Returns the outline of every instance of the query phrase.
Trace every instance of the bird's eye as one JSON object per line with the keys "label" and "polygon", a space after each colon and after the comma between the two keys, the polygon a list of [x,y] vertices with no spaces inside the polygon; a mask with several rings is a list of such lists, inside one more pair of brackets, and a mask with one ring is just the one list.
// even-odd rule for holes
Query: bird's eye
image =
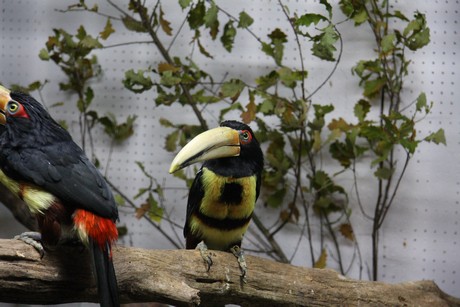
{"label": "bird's eye", "polygon": [[7,114],[8,115],[12,117],[16,117],[29,118],[29,116],[25,110],[22,104],[14,100],[10,100],[8,103],[6,108]]}
{"label": "bird's eye", "polygon": [[10,113],[12,115],[16,114],[20,108],[19,109],[19,104],[15,101],[10,101],[7,106],[8,113]]}
{"label": "bird's eye", "polygon": [[241,143],[246,144],[250,142],[251,142],[252,138],[252,137],[251,133],[247,130],[243,130],[242,132],[241,130],[240,137]]}

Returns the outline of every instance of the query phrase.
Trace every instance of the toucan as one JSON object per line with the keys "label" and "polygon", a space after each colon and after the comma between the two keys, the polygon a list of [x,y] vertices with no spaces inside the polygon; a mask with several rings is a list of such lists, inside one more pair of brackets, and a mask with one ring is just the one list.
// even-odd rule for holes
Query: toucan
{"label": "toucan", "polygon": [[12,91],[0,86],[0,124],[4,126],[0,133],[0,182],[24,201],[37,218],[40,233],[25,233],[18,237],[44,252],[43,245],[51,248],[59,243],[73,241],[77,238],[90,248],[93,257],[99,296],[101,306],[119,306],[118,287],[112,259],[112,246],[118,238],[116,223],[118,219],[118,210],[112,193],[105,179],[87,157],[83,151],[72,139],[69,133],[55,121],[38,101],[26,94]]}
{"label": "toucan", "polygon": [[241,277],[245,282],[247,267],[241,247],[243,237],[249,225],[261,187],[261,179],[264,163],[263,153],[257,140],[251,128],[247,125],[238,121],[230,120],[221,123],[220,127],[206,131],[198,135],[185,145],[172,161],[169,172],[172,173],[197,162],[203,162],[191,186],[188,197],[184,234],[187,249],[198,248],[209,269],[213,263],[210,255],[206,252],[208,248],[214,250],[230,251],[237,257],[242,273]]}

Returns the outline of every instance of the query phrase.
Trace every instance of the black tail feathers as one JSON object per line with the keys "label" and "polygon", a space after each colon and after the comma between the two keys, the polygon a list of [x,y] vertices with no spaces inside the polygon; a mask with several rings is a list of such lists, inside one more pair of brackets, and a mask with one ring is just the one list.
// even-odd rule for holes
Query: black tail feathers
{"label": "black tail feathers", "polygon": [[91,243],[91,249],[93,256],[99,296],[100,302],[100,307],[116,307],[120,306],[118,291],[117,281],[113,264],[111,257],[111,248],[109,244],[106,244],[105,249],[101,249],[99,245],[93,241]]}

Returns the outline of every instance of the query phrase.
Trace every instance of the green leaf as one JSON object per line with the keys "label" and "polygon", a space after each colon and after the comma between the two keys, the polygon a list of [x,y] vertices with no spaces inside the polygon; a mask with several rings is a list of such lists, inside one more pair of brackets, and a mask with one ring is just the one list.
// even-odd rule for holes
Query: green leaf
{"label": "green leaf", "polygon": [[302,15],[302,16],[295,20],[295,24],[297,27],[302,26],[308,27],[312,24],[316,25],[321,21],[328,21],[328,19],[322,15],[313,13],[309,13]]}
{"label": "green leaf", "polygon": [[439,145],[440,144],[442,144],[447,145],[445,135],[444,129],[441,128],[437,131],[432,133],[424,139],[425,141],[432,142]]}
{"label": "green leaf", "polygon": [[110,18],[108,18],[105,26],[103,32],[102,30],[99,34],[101,38],[101,39],[106,40],[111,34],[115,32],[115,31],[112,25]]}
{"label": "green leaf", "polygon": [[48,61],[50,58],[50,56],[48,52],[45,48],[42,48],[39,53],[39,57],[41,60]]}
{"label": "green leaf", "polygon": [[392,169],[385,167],[379,167],[374,173],[375,176],[380,179],[388,180],[392,175],[394,171],[394,169]]}
{"label": "green leaf", "polygon": [[229,52],[232,50],[235,37],[237,32],[233,25],[233,21],[231,20],[229,21],[228,21],[224,27],[224,30],[222,35],[220,39],[225,49]]}
{"label": "green leaf", "polygon": [[177,130],[171,133],[166,136],[165,145],[165,149],[169,152],[173,152],[175,151],[177,147],[177,143],[179,138],[179,134],[180,130]]}
{"label": "green leaf", "polygon": [[151,194],[150,192],[149,195],[148,200],[147,200],[150,207],[149,212],[148,211],[150,219],[156,222],[160,222],[162,219],[164,211],[163,208],[159,207],[158,203],[153,196],[152,192]]}
{"label": "green leaf", "polygon": [[394,32],[383,37],[381,41],[381,46],[382,50],[384,53],[388,53],[394,50],[395,46],[396,35]]}
{"label": "green leaf", "polygon": [[426,95],[423,91],[418,97],[416,103],[416,109],[417,111],[421,111],[422,109],[426,109],[427,107],[427,102]]}
{"label": "green leaf", "polygon": [[269,207],[276,208],[280,207],[283,203],[284,198],[286,194],[286,190],[287,189],[283,188],[276,191],[269,196],[267,200],[267,204]]}
{"label": "green leaf", "polygon": [[366,10],[363,9],[358,12],[358,13],[353,16],[353,19],[355,23],[355,26],[357,26],[367,21],[368,19],[368,15],[366,11]]}
{"label": "green leaf", "polygon": [[239,17],[238,28],[246,28],[250,26],[251,26],[254,21],[254,19],[249,15],[246,12],[242,11],[241,13],[240,11]]}
{"label": "green leaf", "polygon": [[236,100],[245,86],[245,85],[241,80],[237,79],[233,79],[231,80],[226,82],[222,84],[220,91],[220,96],[223,97],[230,97],[233,99],[231,100]]}
{"label": "green leaf", "polygon": [[426,19],[424,14],[417,12],[415,15],[413,20],[411,20],[403,31],[403,35],[406,39],[406,44],[408,48],[414,51],[427,45],[430,41],[430,29],[426,25]]}
{"label": "green leaf", "polygon": [[367,97],[371,98],[378,94],[385,85],[386,84],[386,80],[382,78],[378,78],[378,79],[366,81],[364,84],[364,91],[363,95]]}
{"label": "green leaf", "polygon": [[141,93],[152,88],[153,84],[150,77],[146,76],[144,76],[144,71],[142,70],[138,70],[136,74],[133,69],[131,69],[125,72],[125,78],[123,81],[124,86],[135,93]]}
{"label": "green leaf", "polygon": [[311,50],[313,54],[321,59],[329,61],[335,61],[334,54],[336,49],[334,45],[337,41],[339,37],[333,26],[329,24],[329,26],[322,30],[324,32],[315,38],[315,41]]}
{"label": "green leaf", "polygon": [[135,19],[130,16],[126,15],[122,18],[122,22],[126,29],[131,31],[143,33],[148,32],[148,29],[144,26],[142,22]]}
{"label": "green leaf", "polygon": [[363,122],[365,119],[370,110],[371,105],[370,104],[367,100],[361,99],[355,104],[354,111],[354,115],[358,118],[359,122]]}
{"label": "green leaf", "polygon": [[210,29],[210,34],[212,39],[215,40],[219,31],[218,10],[218,8],[214,2],[211,2],[211,6],[210,7],[206,12],[204,19],[205,26]]}
{"label": "green leaf", "polygon": [[204,1],[200,0],[196,5],[192,7],[187,18],[190,28],[194,30],[197,29],[204,24],[204,18],[206,11],[205,5]]}
{"label": "green leaf", "polygon": [[101,43],[95,38],[89,35],[88,35],[80,41],[81,45],[84,47],[93,49],[94,48],[101,48],[103,47]]}
{"label": "green leaf", "polygon": [[192,1],[193,0],[179,0],[179,5],[180,5],[182,9],[184,9],[188,7]]}

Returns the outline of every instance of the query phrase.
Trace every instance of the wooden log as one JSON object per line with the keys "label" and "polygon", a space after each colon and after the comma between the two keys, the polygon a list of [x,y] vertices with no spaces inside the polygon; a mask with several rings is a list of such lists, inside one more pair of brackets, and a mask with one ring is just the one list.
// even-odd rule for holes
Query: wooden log
{"label": "wooden log", "polygon": [[[212,251],[214,264],[208,273],[198,250],[149,250],[119,246],[114,248],[113,258],[122,302],[126,303],[139,302],[159,302],[182,306],[216,306],[230,303],[245,306],[328,306],[335,305],[356,306],[360,305],[383,306],[460,306],[460,300],[444,293],[431,281],[421,281],[390,284],[349,279],[330,269],[314,269],[294,266],[248,255],[246,257],[249,270],[246,285],[240,281],[240,271],[235,257],[230,253]],[[48,251],[42,260],[32,247],[18,240],[0,240],[0,302],[31,304],[50,304],[76,302],[97,302],[97,295],[88,252],[82,246],[64,246],[52,251]]]}

